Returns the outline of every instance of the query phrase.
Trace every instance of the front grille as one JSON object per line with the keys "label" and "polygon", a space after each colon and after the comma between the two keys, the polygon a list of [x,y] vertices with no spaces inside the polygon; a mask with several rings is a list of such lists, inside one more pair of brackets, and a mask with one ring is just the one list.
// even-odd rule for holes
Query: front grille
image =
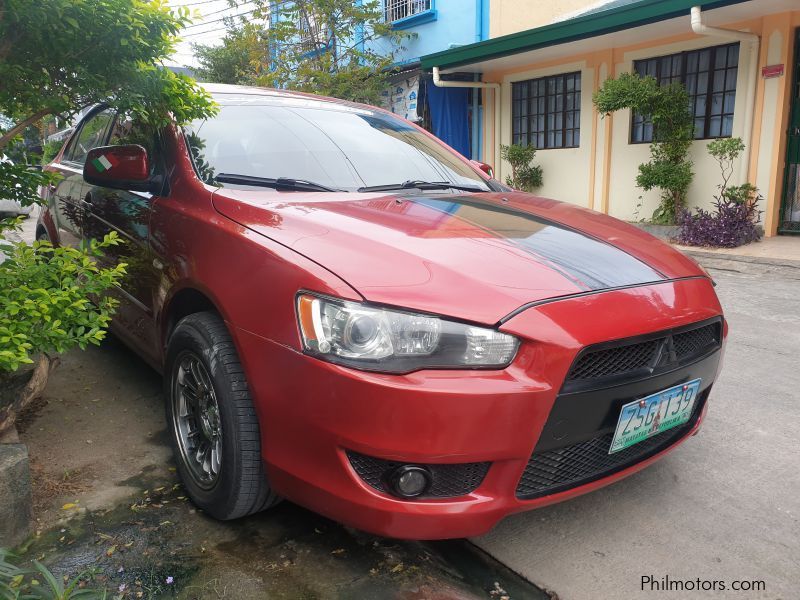
{"label": "front grille", "polygon": [[385,484],[386,477],[396,468],[403,465],[410,464],[428,468],[432,475],[432,486],[424,497],[454,497],[466,495],[474,491],[482,482],[490,466],[490,462],[447,464],[426,464],[392,461],[368,456],[347,450],[347,455],[351,465],[360,478],[372,487],[384,493],[390,493]]}
{"label": "front grille", "polygon": [[569,372],[564,386],[568,388],[570,383],[585,382],[608,378],[618,378],[640,374],[649,376],[654,370],[684,364],[720,347],[721,341],[721,323],[717,321],[672,333],[668,332],[654,335],[644,341],[632,340],[621,340],[588,348],[579,355]]}
{"label": "front grille", "polygon": [[532,454],[527,464],[516,490],[517,498],[530,499],[569,489],[609,475],[633,465],[667,448],[687,433],[696,422],[708,393],[707,390],[700,398],[691,418],[686,424],[670,429],[613,454],[608,454],[613,438],[613,432],[598,436],[588,440],[565,447]]}
{"label": "front grille", "polygon": [[675,352],[679,359],[696,355],[706,352],[711,347],[718,347],[719,343],[718,328],[718,324],[707,325],[707,326],[677,334],[673,336]]}
{"label": "front grille", "polygon": [[660,339],[646,342],[601,350],[586,352],[573,367],[568,377],[569,380],[578,380],[602,378],[606,376],[634,371],[648,366],[652,363],[660,345]]}

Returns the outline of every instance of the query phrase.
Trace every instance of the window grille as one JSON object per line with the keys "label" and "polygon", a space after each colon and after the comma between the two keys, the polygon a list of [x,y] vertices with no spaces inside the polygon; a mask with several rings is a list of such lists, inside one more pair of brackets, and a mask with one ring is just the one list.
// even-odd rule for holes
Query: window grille
{"label": "window grille", "polygon": [[581,72],[576,72],[512,83],[512,134],[513,143],[525,146],[532,145],[538,148],[564,148],[579,147],[580,141]]}
{"label": "window grille", "polygon": [[425,12],[431,9],[431,0],[384,0],[384,18],[386,22],[393,22],[418,14]]}

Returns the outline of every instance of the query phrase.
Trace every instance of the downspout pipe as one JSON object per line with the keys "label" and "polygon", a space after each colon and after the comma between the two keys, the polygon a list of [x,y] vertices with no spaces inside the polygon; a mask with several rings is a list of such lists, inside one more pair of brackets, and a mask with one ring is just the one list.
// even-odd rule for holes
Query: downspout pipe
{"label": "downspout pipe", "polygon": [[[472,131],[471,148],[471,154],[470,158],[474,160],[479,160],[480,156],[479,151],[480,146],[479,139],[481,133],[481,121],[479,111],[479,102],[477,93],[473,93],[472,98],[472,104],[471,127]],[[479,73],[474,73],[473,77],[474,81],[479,82],[481,77]]]}
{"label": "downspout pipe", "polygon": [[[435,86],[445,88],[467,88],[492,89],[494,96],[494,130],[493,135],[494,139],[493,158],[495,163],[497,163],[497,151],[500,141],[500,111],[501,87],[499,83],[474,81],[456,81],[442,80],[439,66],[434,66],[432,69],[433,82]],[[499,172],[500,164],[492,164],[496,172]]]}
{"label": "downspout pipe", "polygon": [[703,21],[702,12],[700,6],[693,6],[691,10],[691,29],[695,34],[730,40],[737,40],[741,42],[751,44],[751,51],[749,55],[749,69],[745,99],[744,119],[745,133],[748,141],[744,150],[740,170],[740,184],[748,181],[751,148],[753,144],[754,108],[758,75],[760,40],[759,36],[754,33],[708,26]]}

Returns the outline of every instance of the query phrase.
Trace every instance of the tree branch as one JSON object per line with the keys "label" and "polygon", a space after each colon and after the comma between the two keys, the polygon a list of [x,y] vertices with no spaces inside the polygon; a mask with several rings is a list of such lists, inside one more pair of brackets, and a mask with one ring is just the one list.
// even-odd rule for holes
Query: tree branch
{"label": "tree branch", "polygon": [[46,108],[39,111],[19,122],[1,136],[0,137],[0,150],[6,147],[11,141],[15,137],[23,131],[30,125],[40,120],[53,112],[50,108]]}

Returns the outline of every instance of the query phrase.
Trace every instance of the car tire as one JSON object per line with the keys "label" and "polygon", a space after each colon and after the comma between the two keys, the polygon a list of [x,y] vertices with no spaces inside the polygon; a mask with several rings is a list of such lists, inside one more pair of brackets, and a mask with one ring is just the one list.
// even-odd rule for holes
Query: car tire
{"label": "car tire", "polygon": [[220,520],[235,519],[261,511],[280,501],[268,484],[261,456],[260,428],[244,372],[231,337],[223,320],[215,312],[199,312],[181,319],[169,339],[165,373],[165,398],[167,422],[179,475],[192,501],[203,511]]}

